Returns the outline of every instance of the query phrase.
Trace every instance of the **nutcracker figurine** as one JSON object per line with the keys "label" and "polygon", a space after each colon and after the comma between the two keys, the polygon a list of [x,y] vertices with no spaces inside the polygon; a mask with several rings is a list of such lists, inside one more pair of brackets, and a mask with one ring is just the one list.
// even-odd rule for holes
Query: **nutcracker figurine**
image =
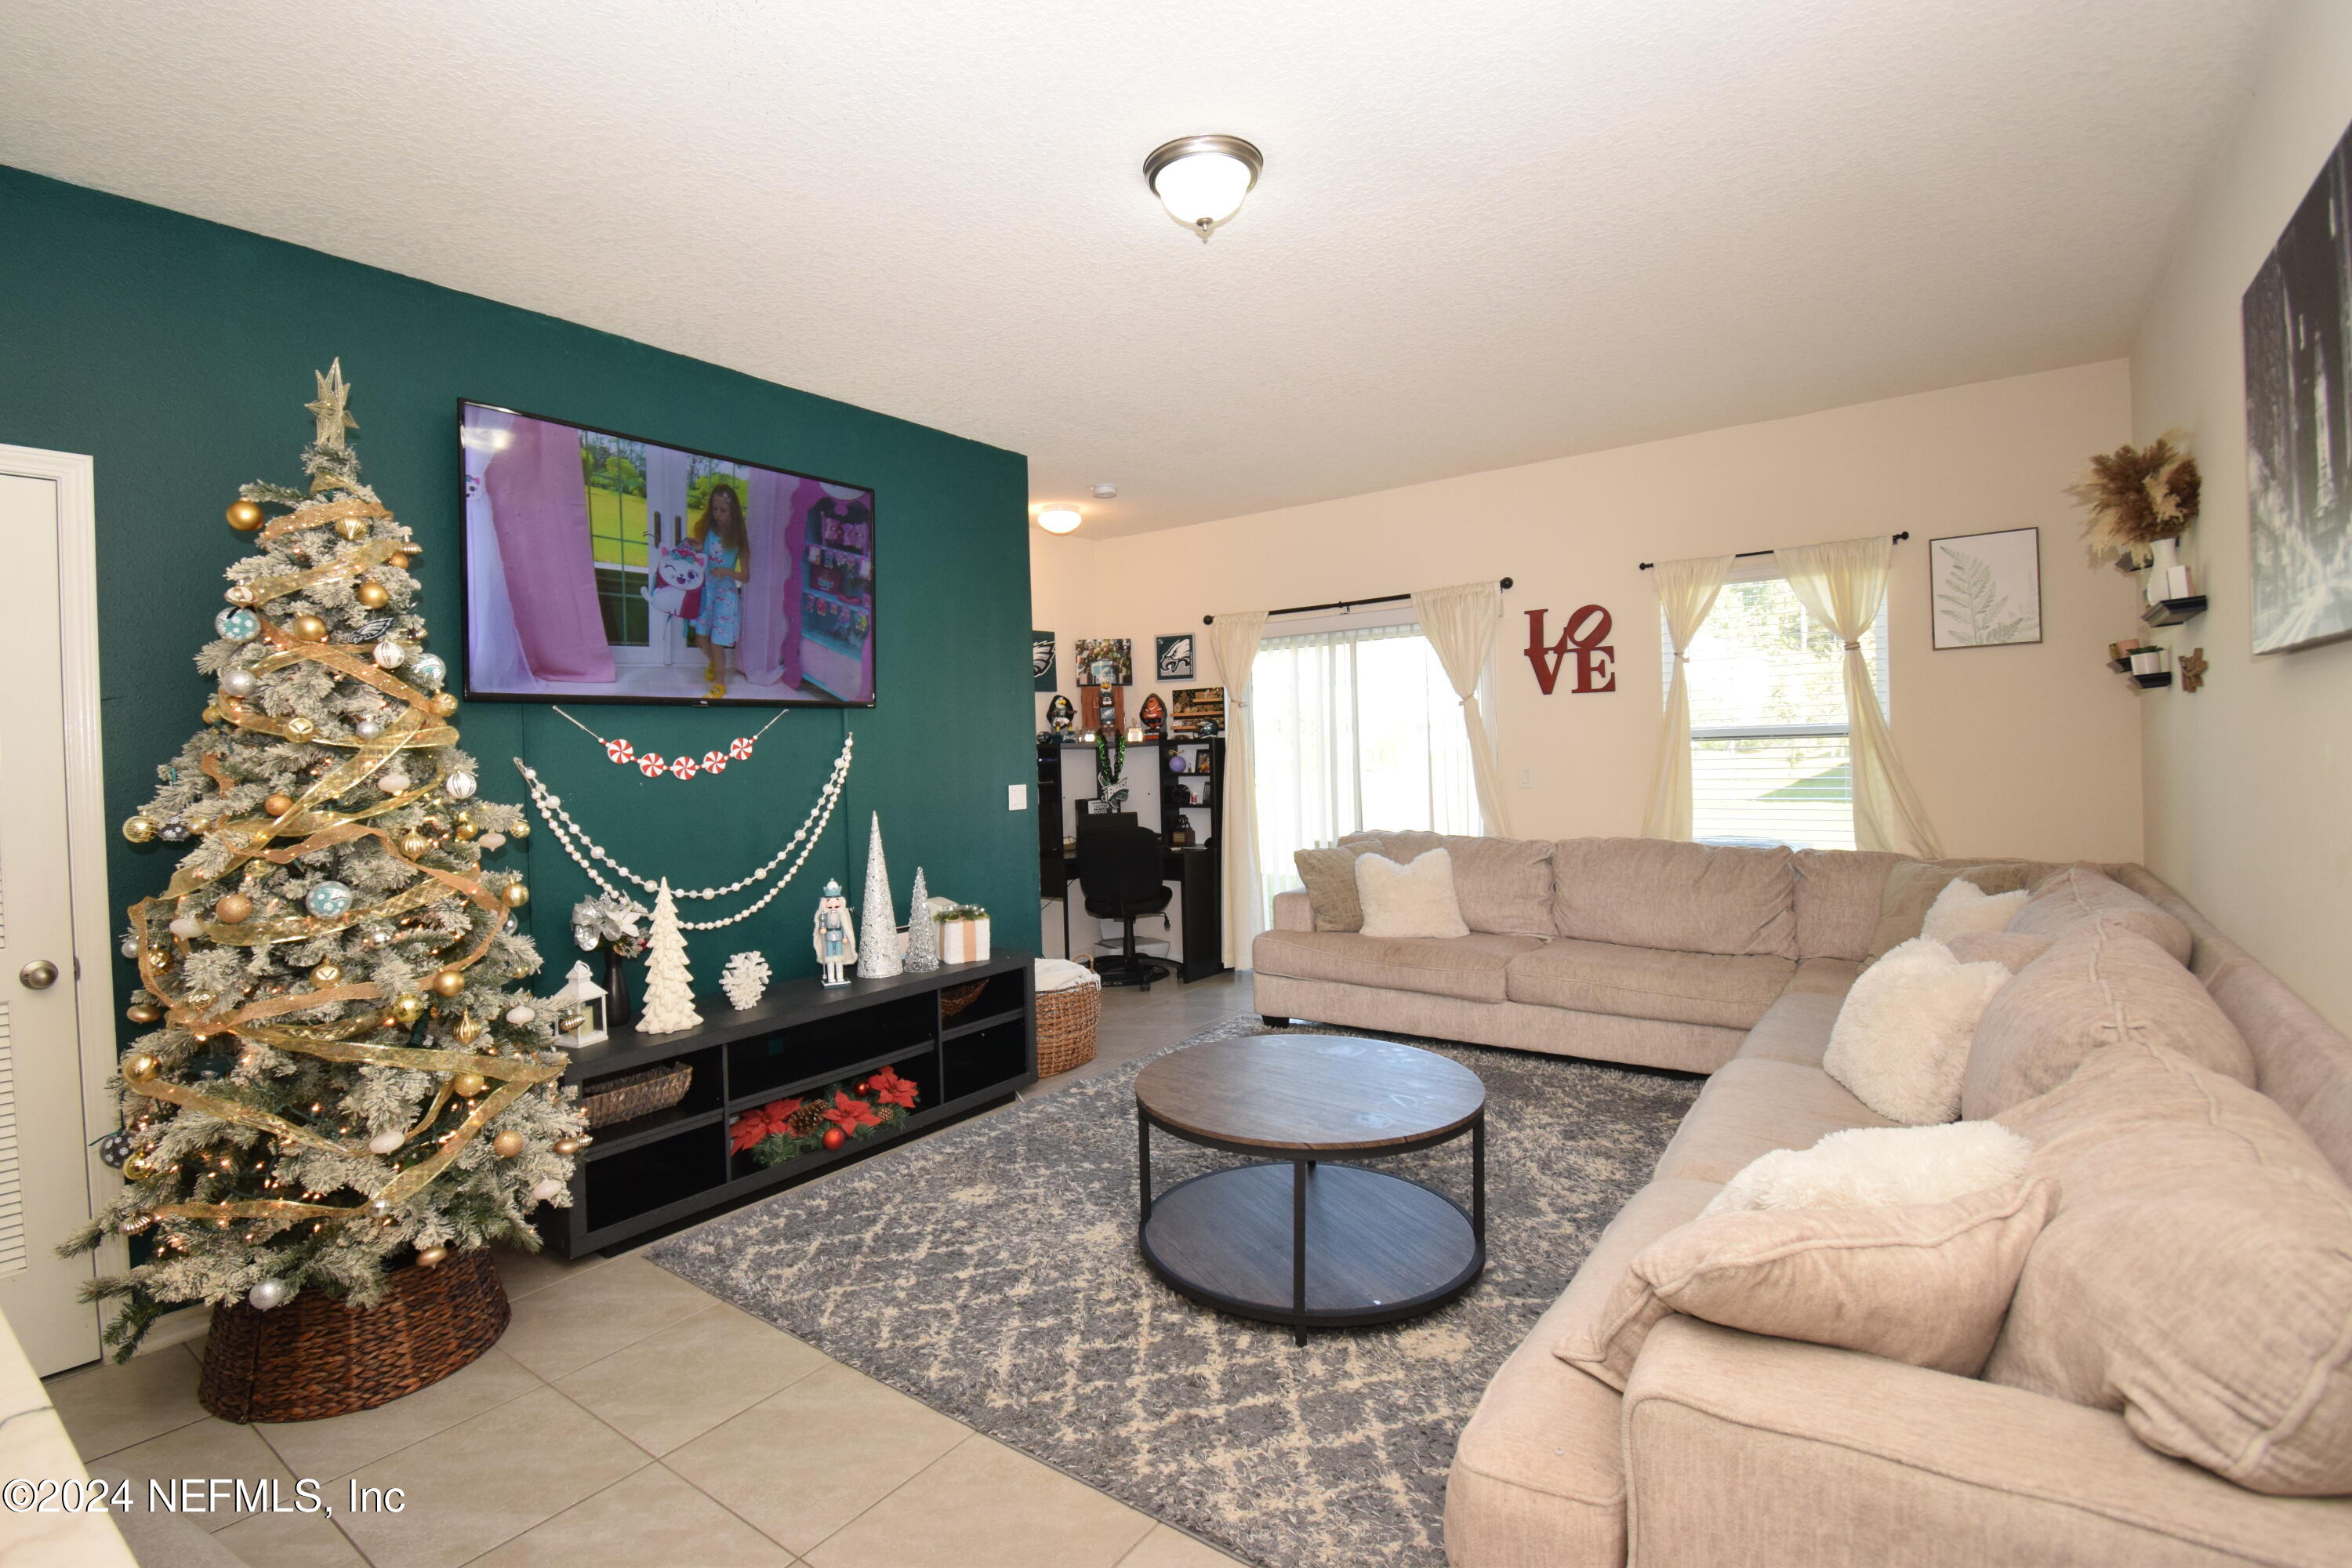
{"label": "nutcracker figurine", "polygon": [[823,984],[829,986],[850,984],[845,971],[857,958],[855,930],[844,895],[837,880],[828,879],[815,912],[813,929],[813,949],[823,969]]}

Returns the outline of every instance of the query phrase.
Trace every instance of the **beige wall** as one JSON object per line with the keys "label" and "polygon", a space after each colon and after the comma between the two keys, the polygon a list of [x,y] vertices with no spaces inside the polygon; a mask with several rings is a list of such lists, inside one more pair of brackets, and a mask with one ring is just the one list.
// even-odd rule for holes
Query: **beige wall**
{"label": "beige wall", "polygon": [[2352,967],[2344,952],[2352,921],[2352,643],[2255,659],[2251,654],[2241,296],[2352,117],[2352,5],[2321,0],[2283,12],[2266,68],[2233,143],[2211,172],[2134,349],[2134,428],[2143,439],[2174,425],[2190,429],[2205,479],[2203,513],[2183,552],[2202,573],[2214,606],[2206,616],[2162,636],[2179,651],[2201,646],[2212,668],[2202,692],[2155,694],[2146,711],[2147,862],[2338,1026],[2352,1027]]}
{"label": "beige wall", "polygon": [[[2140,857],[2138,693],[2104,668],[2105,644],[2129,632],[2137,601],[2126,577],[2085,564],[2072,508],[2060,493],[2091,454],[2127,437],[2128,369],[2119,361],[1936,392],[1267,513],[1092,543],[1031,533],[1038,626],[1071,636],[1130,636],[1147,678],[1153,635],[1198,628],[1203,612],[1286,605],[1512,575],[1495,670],[1505,792],[1512,831],[1530,837],[1638,833],[1662,723],[1656,601],[1638,562],[1908,530],[1892,582],[1893,727],[1924,801],[1950,852],[2130,860]],[[2045,639],[2040,646],[1934,653],[1927,644],[1927,540],[2022,526],[2042,528]],[[1528,608],[1549,608],[1549,635],[1574,607],[1597,601],[1615,615],[1620,689],[1612,695],[1539,695],[1524,648]]]}

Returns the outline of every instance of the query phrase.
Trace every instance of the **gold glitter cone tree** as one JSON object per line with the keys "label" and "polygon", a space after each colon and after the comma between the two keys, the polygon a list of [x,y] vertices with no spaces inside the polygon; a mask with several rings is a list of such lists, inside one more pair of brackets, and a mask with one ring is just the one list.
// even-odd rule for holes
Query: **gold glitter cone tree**
{"label": "gold glitter cone tree", "polygon": [[227,604],[195,663],[218,687],[146,806],[122,825],[130,840],[187,846],[165,889],[132,906],[125,950],[140,967],[130,1018],[152,1026],[121,1059],[124,1189],[66,1249],[90,1249],[110,1232],[140,1238],[144,1260],[93,1289],[122,1303],[107,1336],[127,1351],[170,1304],[244,1300],[266,1310],[309,1289],[367,1305],[381,1296],[389,1269],[503,1240],[536,1246],[530,1214],[541,1202],[565,1204],[583,1121],[557,1082],[565,1059],[520,982],[541,964],[511,915],[529,897],[518,873],[483,864],[530,830],[520,809],[477,799],[477,764],[460,750],[444,660],[428,651],[411,566],[421,550],[359,476],[340,363],[319,380],[307,491],[248,484],[228,519],[261,547],[228,570]]}

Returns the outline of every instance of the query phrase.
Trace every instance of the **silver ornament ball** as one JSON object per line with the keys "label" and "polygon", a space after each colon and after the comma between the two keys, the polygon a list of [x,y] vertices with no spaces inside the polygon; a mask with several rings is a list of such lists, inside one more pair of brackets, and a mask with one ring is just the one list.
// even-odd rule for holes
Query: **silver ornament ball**
{"label": "silver ornament ball", "polygon": [[248,1293],[247,1301],[256,1310],[267,1311],[282,1304],[292,1296],[292,1288],[283,1279],[268,1279],[257,1284]]}
{"label": "silver ornament ball", "polygon": [[550,1202],[565,1192],[565,1184],[551,1178],[538,1181],[531,1190],[532,1198],[540,1202]]}
{"label": "silver ornament ball", "polygon": [[461,771],[451,772],[444,781],[444,790],[452,800],[463,801],[472,798],[477,793],[478,786],[478,779],[470,772]]}
{"label": "silver ornament ball", "polygon": [[257,676],[249,669],[240,667],[231,667],[222,671],[218,681],[220,690],[230,697],[241,699],[251,696],[257,689],[259,683]]}
{"label": "silver ornament ball", "polygon": [[396,1130],[379,1133],[370,1139],[368,1145],[370,1152],[378,1155],[388,1155],[397,1152],[405,1142],[405,1134]]}
{"label": "silver ornament ball", "polygon": [[382,668],[390,669],[399,668],[407,657],[405,648],[394,639],[386,637],[375,642],[373,652],[373,661]]}
{"label": "silver ornament ball", "polygon": [[354,733],[359,739],[371,741],[380,737],[383,732],[383,724],[374,719],[362,719],[353,725]]}
{"label": "silver ornament ball", "polygon": [[534,1021],[537,1016],[534,1010],[527,1005],[519,1005],[510,1009],[505,1016],[508,1023],[519,1026],[526,1026]]}

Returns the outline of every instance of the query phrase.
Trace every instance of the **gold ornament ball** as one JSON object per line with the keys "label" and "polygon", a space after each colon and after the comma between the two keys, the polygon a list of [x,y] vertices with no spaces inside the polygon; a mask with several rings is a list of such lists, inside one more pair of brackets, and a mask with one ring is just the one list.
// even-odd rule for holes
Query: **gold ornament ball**
{"label": "gold ornament ball", "polygon": [[344,518],[338,521],[334,526],[336,533],[345,541],[355,542],[366,535],[370,525],[366,520],[359,518]]}
{"label": "gold ornament ball", "polygon": [[470,841],[476,838],[480,831],[477,825],[467,819],[461,817],[455,826],[454,833],[460,841]]}
{"label": "gold ornament ball", "polygon": [[315,722],[304,715],[296,715],[285,721],[285,732],[290,738],[299,740],[307,739],[316,731]]}
{"label": "gold ornament ball", "polygon": [[444,998],[454,998],[462,993],[466,983],[462,973],[453,969],[446,969],[436,973],[430,983],[430,988],[437,995]]}
{"label": "gold ornament ball", "polygon": [[207,990],[199,989],[187,992],[182,1000],[189,1006],[200,1011],[210,1008],[217,999],[215,994]]}
{"label": "gold ornament ball", "polygon": [[492,1144],[494,1152],[500,1158],[512,1158],[521,1153],[526,1146],[523,1135],[519,1132],[509,1130],[501,1131],[495,1136]]}
{"label": "gold ornament ball", "polygon": [[417,1265],[422,1268],[431,1268],[436,1267],[446,1259],[447,1254],[446,1247],[436,1245],[419,1249],[416,1258]]}
{"label": "gold ornament ball", "polygon": [[[157,1173],[157,1167],[144,1154],[134,1154],[126,1160],[121,1168],[125,1180],[142,1181],[150,1179]],[[123,1228],[129,1233],[152,1222],[142,1215],[136,1226],[127,1221]]]}
{"label": "gold ornament ball", "polygon": [[355,587],[354,595],[361,605],[370,608],[380,608],[388,603],[390,596],[388,590],[381,584],[372,581],[363,581]]}
{"label": "gold ornament ball", "polygon": [[295,803],[292,797],[282,793],[275,793],[267,797],[264,803],[264,811],[272,817],[281,816],[292,809]]}
{"label": "gold ornament ball", "polygon": [[402,994],[392,1003],[391,1013],[397,1023],[404,1026],[413,1025],[425,1016],[428,1005],[422,997],[413,994]]}
{"label": "gold ornament ball", "polygon": [[456,1038],[462,1045],[471,1046],[483,1033],[483,1025],[468,1014],[462,1016],[453,1031]]}
{"label": "gold ornament ball", "polygon": [[146,1083],[156,1078],[160,1070],[160,1061],[152,1054],[142,1052],[131,1055],[123,1062],[121,1071],[126,1081],[132,1083]]}
{"label": "gold ornament ball", "polygon": [[214,919],[220,923],[233,925],[241,924],[252,916],[254,907],[252,900],[243,893],[231,893],[219,898],[213,909]]}
{"label": "gold ornament ball", "polygon": [[265,521],[263,510],[257,503],[240,499],[226,509],[226,516],[230,527],[240,531],[252,531],[260,528]]}
{"label": "gold ornament ball", "polygon": [[225,598],[231,604],[242,606],[250,605],[257,596],[251,586],[242,584],[233,585],[225,591]]}
{"label": "gold ornament ball", "polygon": [[200,719],[203,723],[208,726],[218,723],[222,716],[217,707],[208,702],[200,714]]}
{"label": "gold ornament ball", "polygon": [[513,882],[505,887],[499,895],[503,902],[510,909],[520,909],[528,903],[530,896],[529,889],[522,882]]}
{"label": "gold ornament ball", "polygon": [[429,703],[432,711],[437,716],[447,717],[455,713],[458,706],[458,700],[454,694],[444,691],[434,695]]}
{"label": "gold ornament ball", "polygon": [[411,557],[406,551],[394,552],[389,559],[389,564],[396,569],[405,570],[410,564]]}
{"label": "gold ornament ball", "polygon": [[314,988],[322,990],[331,988],[338,984],[342,977],[342,972],[340,965],[331,961],[321,963],[314,966],[310,973],[309,978]]}
{"label": "gold ornament ball", "polygon": [[452,1090],[459,1097],[470,1099],[482,1093],[487,1086],[487,1081],[484,1076],[477,1072],[466,1071],[456,1074],[451,1080]]}
{"label": "gold ornament ball", "polygon": [[397,847],[403,856],[413,860],[425,854],[432,847],[430,840],[422,834],[412,829],[399,839]]}
{"label": "gold ornament ball", "polygon": [[287,630],[298,640],[316,642],[326,638],[329,629],[325,621],[318,616],[306,613],[296,616],[289,624]]}
{"label": "gold ornament ball", "polygon": [[581,1146],[581,1142],[575,1138],[566,1137],[557,1140],[551,1146],[552,1152],[560,1156],[569,1157],[577,1153]]}
{"label": "gold ornament ball", "polygon": [[154,817],[142,813],[127,819],[122,826],[121,832],[126,840],[134,843],[148,843],[156,837],[161,826]]}
{"label": "gold ornament ball", "polygon": [[150,1003],[135,1003],[126,1008],[125,1016],[130,1021],[142,1025],[152,1025],[161,1020],[163,1016],[162,1009]]}

